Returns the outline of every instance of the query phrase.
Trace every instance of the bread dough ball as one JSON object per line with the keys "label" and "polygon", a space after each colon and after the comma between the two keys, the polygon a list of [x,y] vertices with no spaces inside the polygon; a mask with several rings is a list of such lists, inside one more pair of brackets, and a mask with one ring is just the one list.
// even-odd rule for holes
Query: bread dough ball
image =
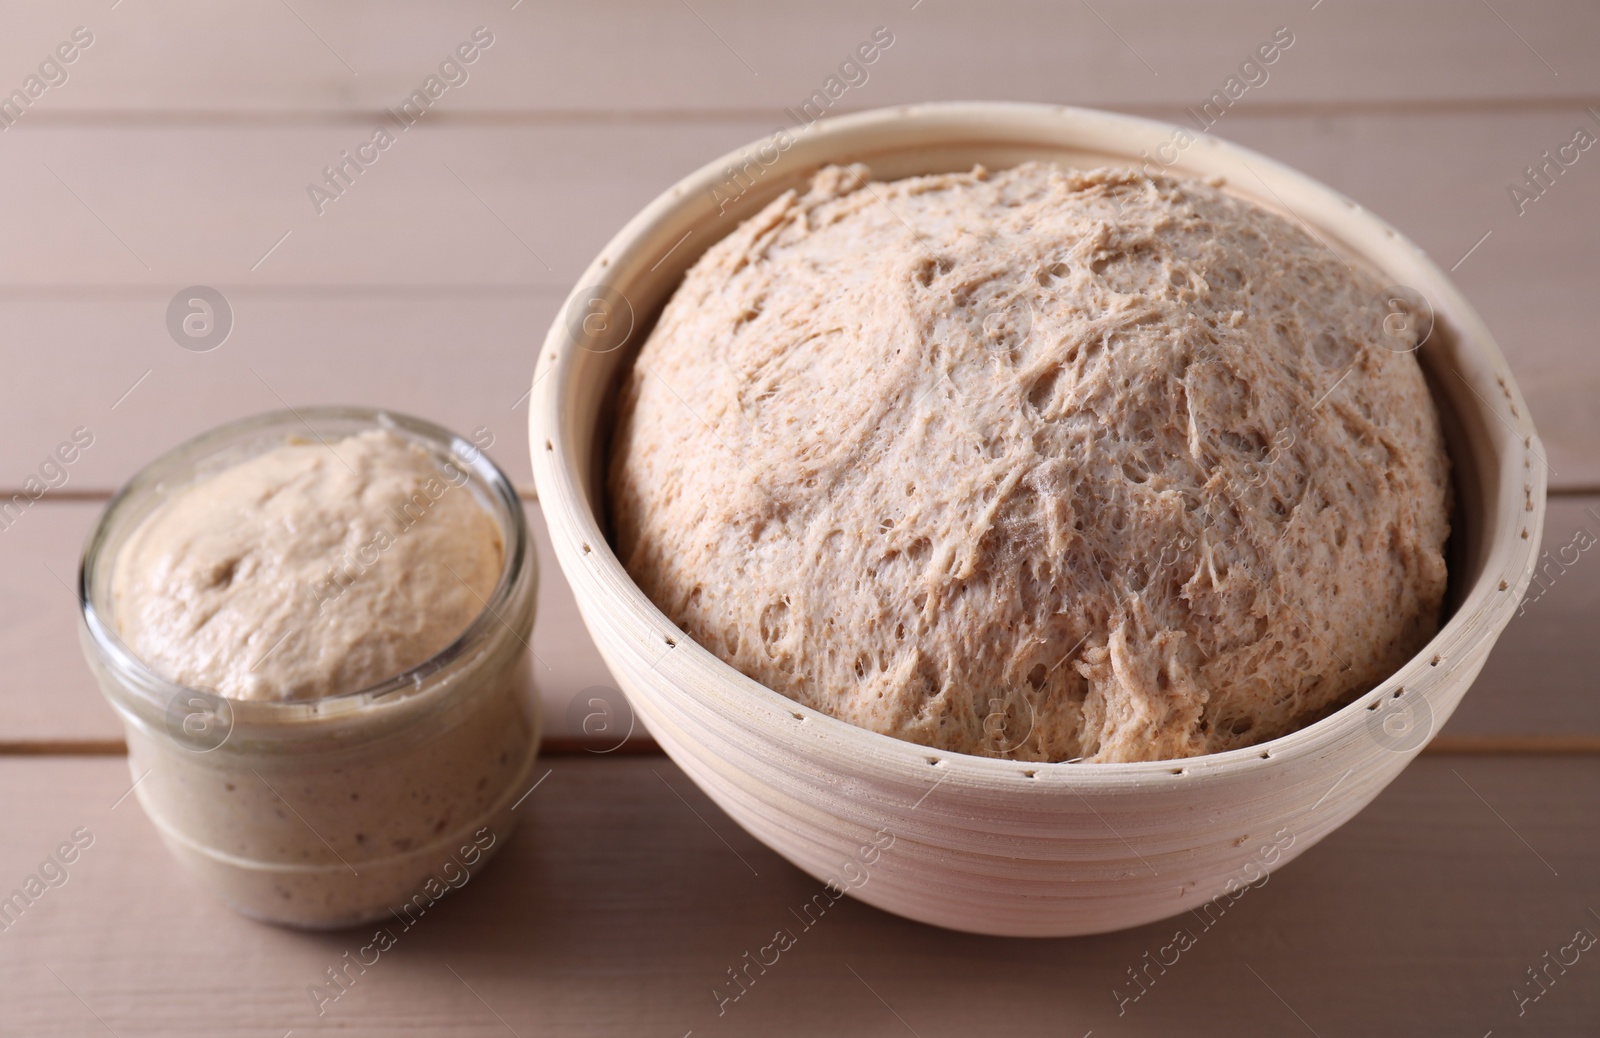
{"label": "bread dough ball", "polygon": [[1380,683],[1435,634],[1446,580],[1450,472],[1436,412],[1414,353],[1417,332],[1387,318],[1383,282],[1289,220],[1205,183],[1120,169],[1083,171],[1035,164],[875,183],[864,167],[822,169],[803,193],[788,191],[711,248],[687,274],[621,384],[608,479],[615,548],[630,574],[656,605],[696,641],[743,673],[794,700],[875,732],[950,751],[1037,761],[1147,761],[1225,751],[1283,735]]}

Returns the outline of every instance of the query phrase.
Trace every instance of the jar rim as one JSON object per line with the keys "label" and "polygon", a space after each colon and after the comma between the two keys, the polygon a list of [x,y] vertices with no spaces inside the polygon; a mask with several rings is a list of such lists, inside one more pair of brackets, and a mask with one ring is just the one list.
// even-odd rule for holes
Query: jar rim
{"label": "jar rim", "polygon": [[[506,618],[524,580],[535,581],[531,538],[519,495],[504,471],[474,444],[439,424],[387,408],[341,405],[318,405],[259,413],[216,426],[173,447],[142,467],[112,496],[86,537],[78,569],[77,592],[81,619],[89,640],[122,679],[117,685],[154,711],[163,711],[180,695],[191,693],[222,699],[237,720],[270,726],[327,719],[352,713],[365,706],[410,700],[425,687],[424,680],[470,658],[500,627],[527,643]],[[350,425],[346,435],[362,431],[362,427],[387,430],[446,457],[469,473],[501,516],[507,537],[501,572],[482,609],[453,641],[418,663],[375,684],[303,700],[255,700],[230,698],[212,690],[172,681],[154,670],[120,638],[109,610],[94,601],[95,576],[112,561],[101,557],[111,534],[128,509],[162,491],[168,479],[193,474],[195,465],[255,436],[264,445],[275,431],[297,426],[328,445],[313,423]]]}

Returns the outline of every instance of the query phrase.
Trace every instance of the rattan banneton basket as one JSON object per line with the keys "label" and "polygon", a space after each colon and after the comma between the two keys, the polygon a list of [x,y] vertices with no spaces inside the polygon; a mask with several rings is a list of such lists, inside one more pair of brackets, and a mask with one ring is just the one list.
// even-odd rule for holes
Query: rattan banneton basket
{"label": "rattan banneton basket", "polygon": [[[708,164],[657,198],[623,228],[590,266],[542,345],[533,387],[530,435],[538,491],[557,554],[592,636],[639,717],[673,760],[741,826],[808,873],[875,906],[932,924],[999,935],[1071,935],[1115,930],[1166,917],[1240,890],[1313,846],[1376,797],[1450,716],[1515,610],[1536,561],[1546,501],[1543,452],[1505,361],[1482,322],[1437,266],[1389,225],[1325,186],[1264,156],[1165,124],[1089,110],[1025,104],[953,103],[872,111],[782,132]],[[1015,164],[1030,158],[1080,166],[1164,164],[1175,174],[1224,177],[1227,188],[1307,226],[1337,252],[1426,299],[1435,314],[1433,332],[1418,353],[1442,412],[1457,484],[1446,624],[1427,647],[1381,685],[1316,724],[1248,749],[1178,761],[1129,764],[1034,764],[936,751],[867,731],[804,708],[733,670],[685,636],[637,589],[606,542],[602,475],[612,388],[662,306],[694,260],[741,221],[827,163],[866,161],[878,179]]]}

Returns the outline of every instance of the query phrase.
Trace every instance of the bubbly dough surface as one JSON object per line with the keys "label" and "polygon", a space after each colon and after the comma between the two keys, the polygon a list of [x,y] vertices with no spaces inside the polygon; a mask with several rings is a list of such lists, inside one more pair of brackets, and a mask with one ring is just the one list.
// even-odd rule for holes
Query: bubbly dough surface
{"label": "bubbly dough surface", "polygon": [[456,639],[484,608],[499,579],[505,549],[499,526],[468,488],[464,472],[437,463],[425,450],[385,430],[369,430],[336,442],[289,442],[182,488],[150,514],[120,551],[113,577],[115,621],[125,643],[153,670],[172,681],[244,700],[306,700],[370,687],[428,659]]}
{"label": "bubbly dough surface", "polygon": [[1450,470],[1435,409],[1413,352],[1416,332],[1384,325],[1383,284],[1286,219],[1196,180],[1028,165],[870,184],[865,167],[823,169],[804,193],[787,192],[710,249],[685,277],[621,385],[608,481],[615,547],[640,588],[696,641],[745,674],[795,700],[876,732],[951,751],[1042,761],[1165,760],[1236,748],[1284,734],[1382,681],[1435,633],[1446,581]]}

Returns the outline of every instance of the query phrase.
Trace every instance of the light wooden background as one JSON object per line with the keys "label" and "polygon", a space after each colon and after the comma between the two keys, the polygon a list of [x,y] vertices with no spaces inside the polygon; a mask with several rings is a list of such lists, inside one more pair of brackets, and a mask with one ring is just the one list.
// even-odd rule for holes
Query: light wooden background
{"label": "light wooden background", "polygon": [[[1560,973],[1548,965],[1581,927],[1600,937],[1600,552],[1571,548],[1600,539],[1599,150],[1587,151],[1520,215],[1508,189],[1582,127],[1600,137],[1600,6],[1575,0],[1175,4],[1134,0],[752,4],[699,0],[469,4],[74,0],[0,5],[0,93],[10,93],[79,25],[95,40],[0,140],[0,482],[8,498],[76,426],[96,436],[63,485],[0,532],[0,894],[80,825],[96,837],[70,876],[0,936],[0,1035],[568,1034],[1223,1034],[1586,1035],[1600,1034],[1600,946]],[[78,656],[72,584],[82,537],[110,492],[151,456],[218,422],[289,403],[377,403],[496,437],[491,452],[531,496],[523,402],[536,344],[586,261],[637,208],[692,168],[777,126],[881,25],[895,38],[835,112],[928,99],[1017,99],[1096,106],[1181,121],[1281,26],[1295,41],[1213,130],[1308,171],[1395,223],[1449,270],[1495,332],[1532,405],[1551,465],[1548,591],[1511,625],[1482,678],[1431,748],[1365,813],[1203,931],[1193,918],[1079,941],[1007,941],[943,933],[844,902],[804,933],[791,914],[818,886],[737,830],[663,756],[596,752],[567,721],[574,696],[609,682],[552,561],[545,568],[534,651],[557,751],[503,860],[423,921],[319,1019],[304,989],[368,936],[292,934],[233,917],[172,867],[131,797],[118,724]],[[432,110],[319,216],[305,190],[481,25],[496,41]],[[236,312],[230,339],[208,354],[179,349],[165,328],[167,301],[194,283],[218,287]],[[800,940],[720,1017],[711,991],[783,926]],[[1183,924],[1201,936],[1122,1016],[1113,992]]]}

